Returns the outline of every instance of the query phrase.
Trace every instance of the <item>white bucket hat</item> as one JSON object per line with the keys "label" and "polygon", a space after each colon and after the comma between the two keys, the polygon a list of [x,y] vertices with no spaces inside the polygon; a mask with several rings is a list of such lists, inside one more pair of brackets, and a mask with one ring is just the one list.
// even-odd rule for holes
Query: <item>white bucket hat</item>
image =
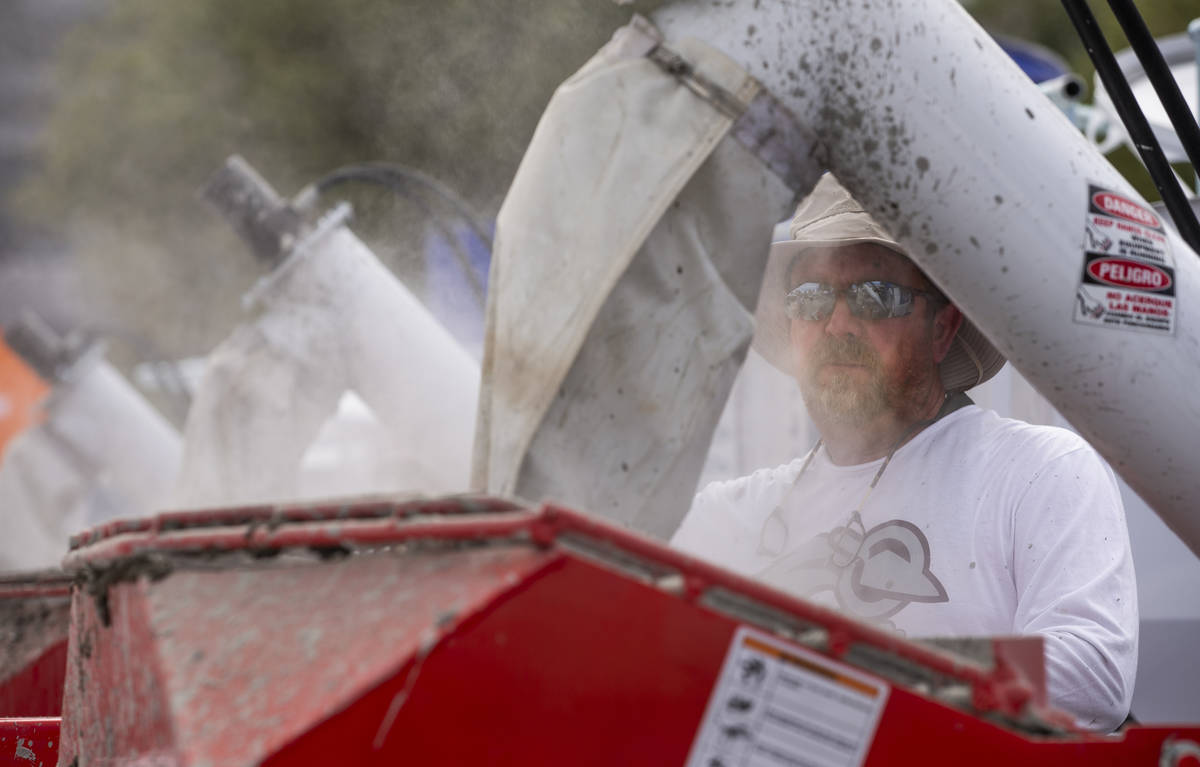
{"label": "white bucket hat", "polygon": [[[835,247],[860,243],[876,243],[907,257],[905,249],[855,201],[831,173],[826,173],[797,208],[790,227],[791,239],[772,244],[757,309],[754,347],[777,368],[792,376],[793,372],[788,320],[784,308],[787,271],[796,255],[814,247]],[[1004,366],[1005,359],[966,316],[950,348],[939,368],[945,391],[952,393],[972,388],[990,379]]]}

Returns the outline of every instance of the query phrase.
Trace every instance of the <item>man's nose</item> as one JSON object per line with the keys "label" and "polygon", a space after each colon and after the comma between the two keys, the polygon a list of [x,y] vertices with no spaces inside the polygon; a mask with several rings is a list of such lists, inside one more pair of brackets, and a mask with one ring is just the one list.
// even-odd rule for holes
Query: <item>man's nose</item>
{"label": "man's nose", "polygon": [[826,321],[825,332],[835,336],[858,335],[860,329],[859,325],[860,320],[851,313],[847,297],[839,293],[835,298],[834,306],[830,315]]}

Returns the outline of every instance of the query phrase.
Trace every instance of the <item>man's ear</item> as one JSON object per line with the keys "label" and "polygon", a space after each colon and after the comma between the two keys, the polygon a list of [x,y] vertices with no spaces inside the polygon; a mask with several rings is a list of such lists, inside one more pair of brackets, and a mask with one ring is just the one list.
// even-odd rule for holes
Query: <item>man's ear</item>
{"label": "man's ear", "polygon": [[935,363],[940,364],[948,353],[954,338],[962,324],[964,318],[960,310],[952,304],[947,303],[934,313],[932,327],[932,350]]}

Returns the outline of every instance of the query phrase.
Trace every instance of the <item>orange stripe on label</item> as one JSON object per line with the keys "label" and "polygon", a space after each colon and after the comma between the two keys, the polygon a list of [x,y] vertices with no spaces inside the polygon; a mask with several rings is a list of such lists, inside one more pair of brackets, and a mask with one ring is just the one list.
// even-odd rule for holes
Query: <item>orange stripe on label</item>
{"label": "orange stripe on label", "polygon": [[747,636],[744,640],[745,646],[797,666],[826,678],[840,685],[847,687],[872,699],[878,697],[880,689],[852,677],[848,676],[804,658],[792,654],[754,638]]}

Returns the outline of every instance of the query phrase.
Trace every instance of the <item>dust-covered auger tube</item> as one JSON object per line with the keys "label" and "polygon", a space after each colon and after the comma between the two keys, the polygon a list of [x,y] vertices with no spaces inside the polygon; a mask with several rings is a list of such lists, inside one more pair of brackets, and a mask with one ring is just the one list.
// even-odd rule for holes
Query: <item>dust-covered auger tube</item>
{"label": "dust-covered auger tube", "polygon": [[699,0],[679,0],[660,9],[652,18],[669,38],[694,36],[714,44],[751,71],[818,136],[831,168],[874,216],[888,227],[926,272],[966,312],[1029,381],[1107,458],[1114,468],[1194,551],[1200,552],[1200,474],[1194,470],[1200,396],[1194,383],[1200,364],[1200,259],[1168,228],[1158,249],[1174,294],[1167,303],[1148,304],[1168,320],[1165,326],[1132,328],[1117,317],[1119,308],[1092,303],[1085,313],[1077,296],[1085,286],[1087,227],[1092,199],[1108,191],[1131,212],[1149,208],[1124,178],[1085,139],[958,4],[949,0],[868,0],[853,5],[794,1],[737,0],[718,6]]}

